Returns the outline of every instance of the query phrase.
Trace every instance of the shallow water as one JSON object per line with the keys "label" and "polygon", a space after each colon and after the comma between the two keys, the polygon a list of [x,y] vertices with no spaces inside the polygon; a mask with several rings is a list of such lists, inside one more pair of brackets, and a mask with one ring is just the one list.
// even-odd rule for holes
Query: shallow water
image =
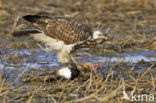
{"label": "shallow water", "polygon": [[110,56],[106,57],[108,56],[104,57],[100,56],[96,57],[98,60],[98,62],[108,61],[113,62],[118,62],[116,61],[121,62],[128,62],[135,63],[141,61],[149,62],[153,62],[156,61],[156,53],[152,53],[149,51],[144,51],[140,50],[139,52],[135,53],[120,53],[110,54],[114,57],[108,57]]}
{"label": "shallow water", "polygon": [[[1,76],[5,76],[9,82],[11,82],[16,79],[19,75],[27,69],[26,73],[31,75],[32,72],[36,72],[40,74],[44,73],[44,72],[53,70],[54,69],[60,65],[61,64],[57,62],[57,52],[49,51],[49,53],[48,53],[43,50],[39,48],[29,49],[7,49],[2,46],[4,48],[0,48],[0,62]],[[94,64],[98,64],[103,68],[102,72],[106,74],[109,70],[110,68],[110,64],[112,66],[117,62],[124,63],[124,66],[126,63],[127,67],[125,68],[130,68],[136,63],[141,62],[139,61],[150,62],[156,62],[156,53],[153,53],[149,51],[143,51],[141,50],[136,52],[118,53],[105,53],[107,52],[100,53],[100,54],[95,51],[85,52],[80,52],[81,56],[75,56],[76,61],[79,62],[89,62]],[[144,67],[142,64],[138,64],[136,68],[134,70],[135,73],[140,73],[144,71]],[[4,37],[6,36],[1,36],[2,41],[10,41],[10,38]],[[117,75],[118,75],[120,71],[113,70],[113,72]],[[24,41],[28,42],[28,40],[26,39],[22,39],[22,41]],[[8,46],[11,42],[6,42]],[[21,83],[19,82],[18,82],[19,84]]]}
{"label": "shallow water", "polygon": [[[1,59],[0,60],[1,64],[1,68],[3,68],[3,65],[8,63],[10,65],[15,65],[10,62],[14,62],[23,63],[21,64],[25,65],[23,61],[24,59],[26,62],[28,67],[40,67],[45,65],[50,67],[53,66],[57,66],[60,64],[57,61],[57,53],[55,52],[50,52],[50,54],[47,53],[41,49],[32,49],[34,50],[28,49],[14,49],[16,50],[8,49],[0,49],[0,51],[5,51],[5,55],[0,54]],[[115,53],[111,54],[107,53],[100,53],[102,54],[92,56],[92,54],[82,52],[83,57],[81,56],[74,57],[79,61],[81,62],[85,62],[87,59],[87,61],[95,63],[98,62],[98,63],[109,62],[113,63],[114,62],[129,62],[133,63],[141,61],[150,62],[155,62],[156,60],[156,53],[152,53],[149,51],[144,51],[140,50],[139,52],[133,53]],[[16,60],[4,60],[7,57],[13,58],[15,54],[17,55],[18,59]],[[17,63],[16,65],[18,65]],[[3,61],[3,64],[2,62]]]}
{"label": "shallow water", "polygon": [[[4,44],[1,44],[0,53],[0,69],[1,77],[5,77],[5,80],[10,83],[14,83],[8,87],[13,88],[15,88],[20,85],[23,85],[23,79],[25,79],[23,75],[22,74],[23,72],[27,72],[25,73],[28,77],[32,77],[34,74],[43,74],[53,70],[61,64],[57,62],[57,52],[49,51],[48,52],[48,53],[43,50],[39,48],[27,49],[21,48],[23,49],[14,49],[8,48],[10,49],[4,48]],[[91,52],[81,51],[80,54],[82,56],[77,56],[73,57],[75,58],[77,62],[89,62],[95,64],[99,64],[102,70],[100,70],[100,71],[104,78],[106,77],[109,72],[110,68],[112,67],[118,62],[120,66],[126,68],[126,70],[124,71],[118,69],[121,67],[116,67],[110,72],[113,72],[115,78],[119,76],[120,74],[129,70],[136,64],[137,64],[134,69],[133,72],[134,74],[143,73],[147,70],[146,69],[150,67],[149,63],[152,62],[156,62],[156,53],[153,51],[146,51],[140,50],[140,51],[117,53],[112,53],[102,52],[98,53],[97,51],[89,51]],[[155,70],[155,66],[154,68],[151,72],[154,76],[156,75]],[[4,41],[10,41],[10,38],[5,38],[2,40],[6,39],[8,39]],[[29,42],[27,41],[29,40],[25,39],[21,41]],[[11,42],[7,42],[7,45],[11,44]],[[138,63],[141,62],[143,61],[146,63]],[[44,49],[48,50],[48,47]],[[15,80],[18,78],[18,81]],[[123,75],[123,77],[127,77],[125,76]],[[128,79],[130,78],[126,78],[124,79]]]}
{"label": "shallow water", "polygon": [[[14,49],[16,50],[8,49],[0,49],[1,51],[5,52],[5,55],[1,54],[0,55],[0,68],[10,69],[14,69],[23,70],[27,68],[31,68],[36,69],[40,68],[41,69],[48,68],[51,70],[56,67],[60,65],[59,64],[57,61],[57,53],[55,52],[50,52],[50,54],[47,53],[41,49]],[[92,56],[92,54],[86,53],[86,54],[82,52],[82,54],[85,56],[78,56],[74,58],[79,62],[87,62],[103,64],[104,62],[106,63],[108,62],[114,64],[112,63],[118,62],[131,63],[135,63],[140,61],[151,62],[156,62],[156,53],[152,53],[148,51],[144,51],[140,50],[139,52],[133,53],[116,53],[112,54],[106,53],[108,54],[102,53],[101,54]],[[15,57],[17,57],[18,58],[14,60]],[[9,58],[8,60],[5,58]]]}

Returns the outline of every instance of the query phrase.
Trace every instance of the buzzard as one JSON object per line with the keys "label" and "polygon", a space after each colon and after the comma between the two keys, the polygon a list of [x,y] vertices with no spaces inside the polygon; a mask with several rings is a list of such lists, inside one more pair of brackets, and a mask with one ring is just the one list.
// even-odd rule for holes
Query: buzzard
{"label": "buzzard", "polygon": [[32,29],[16,31],[12,34],[15,36],[20,36],[29,35],[33,37],[35,39],[39,41],[43,42],[50,47],[53,51],[57,51],[59,52],[57,58],[58,56],[58,61],[62,63],[66,63],[70,62],[71,58],[71,54],[73,54],[77,49],[82,48],[90,48],[95,46],[103,42],[108,38],[106,33],[104,33],[99,30],[94,30],[91,27],[81,23],[75,20],[70,18],[58,17],[54,17],[35,15],[28,15],[21,17],[25,20],[29,22],[34,29]]}

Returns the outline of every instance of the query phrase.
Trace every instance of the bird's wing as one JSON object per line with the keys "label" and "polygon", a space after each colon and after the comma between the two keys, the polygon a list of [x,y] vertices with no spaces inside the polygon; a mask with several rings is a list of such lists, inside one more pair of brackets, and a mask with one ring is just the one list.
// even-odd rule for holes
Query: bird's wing
{"label": "bird's wing", "polygon": [[55,38],[63,41],[67,44],[69,44],[81,41],[86,40],[90,37],[88,36],[91,36],[91,32],[90,28],[87,27],[81,24],[76,24],[75,22],[71,21],[56,21],[58,22],[50,23],[46,26],[46,29],[49,36],[55,37]]}
{"label": "bird's wing", "polygon": [[47,35],[56,39],[61,40],[65,42],[65,44],[72,44],[77,42],[87,40],[91,35],[92,37],[92,29],[89,27],[76,21],[72,19],[66,18],[54,17],[40,16],[36,16],[28,15],[30,16],[26,16],[23,18],[29,21],[34,23],[33,24],[33,25],[40,29],[42,31]]}
{"label": "bird's wing", "polygon": [[34,34],[41,33],[41,31],[37,29],[24,29],[26,30],[21,30],[15,31],[11,34],[14,36],[20,36],[18,37],[23,36],[27,36],[31,34]]}

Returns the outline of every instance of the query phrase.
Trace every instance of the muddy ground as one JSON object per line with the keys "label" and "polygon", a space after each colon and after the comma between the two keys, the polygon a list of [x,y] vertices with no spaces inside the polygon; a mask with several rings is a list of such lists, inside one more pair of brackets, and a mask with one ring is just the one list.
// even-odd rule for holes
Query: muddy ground
{"label": "muddy ground", "polygon": [[[143,102],[151,101],[152,103],[156,102],[156,29],[156,0],[91,0],[44,0],[40,1],[34,0],[0,0],[0,103],[47,103],[70,102],[86,103],[103,102],[118,102],[120,103],[141,101],[141,95],[145,94],[148,96],[143,98]],[[98,71],[89,71],[82,73],[80,77],[73,80],[53,79],[54,75],[50,73],[61,64],[57,63],[56,52],[43,50],[45,45],[30,38],[23,37],[19,38],[13,37],[11,34],[16,28],[18,18],[28,14],[35,14],[65,17],[73,18],[85,24],[104,31],[109,29],[109,41],[103,44],[98,46],[91,50],[79,51],[75,57],[78,62],[88,62],[94,64],[99,64],[100,68]],[[127,94],[130,100],[122,98],[125,92]],[[137,95],[134,101],[132,98],[132,93]]]}

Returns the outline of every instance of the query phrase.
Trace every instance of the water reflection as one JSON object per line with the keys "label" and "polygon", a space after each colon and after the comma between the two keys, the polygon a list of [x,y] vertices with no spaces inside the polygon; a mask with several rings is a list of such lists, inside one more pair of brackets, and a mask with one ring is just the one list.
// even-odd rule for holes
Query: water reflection
{"label": "water reflection", "polygon": [[[17,67],[24,68],[36,68],[45,67],[50,67],[50,68],[58,66],[59,64],[57,61],[57,53],[55,52],[50,52],[50,54],[49,54],[44,51],[40,49],[33,49],[35,50],[27,49],[18,49],[14,50],[8,49],[1,49],[4,53],[5,51],[5,55],[0,54],[1,59],[0,60],[0,68],[4,68],[4,65],[6,69],[16,69]],[[89,61],[87,62],[98,63],[96,62],[100,63],[107,62],[113,63],[118,61],[119,62],[124,62],[124,63],[128,62],[135,63],[139,61],[151,62],[156,61],[156,53],[152,53],[148,51],[140,51],[137,53],[118,53],[103,55],[104,54],[92,56],[91,54],[88,55],[84,53],[84,56],[80,56],[74,57],[78,60],[76,61],[84,62]],[[5,60],[5,59],[7,56],[11,58],[12,57],[13,59],[13,57],[16,53],[18,57],[18,59],[14,61],[11,59],[12,60]],[[14,64],[15,63],[17,64]],[[15,65],[17,66],[14,66]]]}

